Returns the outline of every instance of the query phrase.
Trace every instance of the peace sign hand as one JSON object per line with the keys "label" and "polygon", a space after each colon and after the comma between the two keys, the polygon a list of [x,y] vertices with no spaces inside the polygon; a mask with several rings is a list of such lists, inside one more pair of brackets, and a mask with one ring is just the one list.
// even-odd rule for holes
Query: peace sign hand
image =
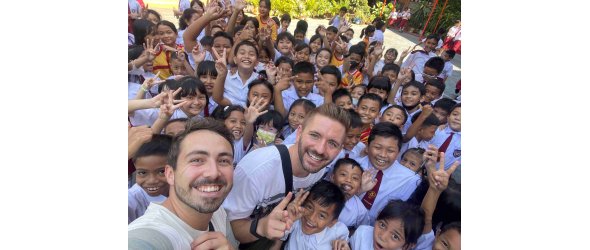
{"label": "peace sign hand", "polygon": [[175,110],[176,110],[186,103],[186,100],[174,100],[174,96],[175,96],[183,89],[179,87],[176,91],[172,92],[172,90],[170,90],[166,91],[167,97],[167,98],[163,99],[166,101],[160,107],[160,112],[159,114],[160,118],[166,119],[166,120],[170,118],[173,114]]}
{"label": "peace sign hand", "polygon": [[293,223],[289,216],[289,212],[285,210],[291,199],[293,195],[290,191],[284,199],[274,208],[268,216],[260,219],[258,227],[256,229],[256,233],[269,239],[274,240],[282,238],[287,230],[291,230],[290,229]]}
{"label": "peace sign hand", "polygon": [[146,43],[143,44],[144,49],[144,53],[148,56],[148,60],[152,62],[155,58],[156,52],[157,54],[155,47],[158,45],[154,45],[154,39],[146,39]]}
{"label": "peace sign hand", "polygon": [[[423,156],[425,162],[424,164],[428,172],[428,177],[429,183],[431,188],[439,192],[443,191],[447,188],[449,179],[451,175],[456,169],[460,164],[461,162],[455,161],[448,170],[444,170],[445,164],[445,152],[438,152],[438,149],[433,145],[429,145]],[[439,167],[437,171],[436,167],[436,163],[437,157],[440,157]]]}
{"label": "peace sign hand", "polygon": [[290,219],[294,222],[302,217],[304,212],[303,203],[309,195],[309,191],[305,191],[301,188],[298,193],[295,195],[295,199],[291,202],[289,203],[287,207],[287,211],[289,212],[289,219]]}
{"label": "peace sign hand", "polygon": [[215,67],[218,73],[221,72],[227,72],[227,68],[226,51],[228,49],[224,48],[221,57],[215,49],[212,49],[212,50],[214,54],[217,59],[215,62]]}
{"label": "peace sign hand", "polygon": [[162,83],[166,81],[164,80],[159,80],[159,75],[161,71],[158,71],[154,77],[145,79],[142,85],[143,88],[149,91],[153,86],[161,84]]}
{"label": "peace sign hand", "polygon": [[206,55],[206,51],[203,49],[201,49],[201,47],[199,43],[197,43],[193,48],[192,52],[191,50],[191,55],[193,58],[193,62],[194,60],[195,64],[198,64],[204,61]]}

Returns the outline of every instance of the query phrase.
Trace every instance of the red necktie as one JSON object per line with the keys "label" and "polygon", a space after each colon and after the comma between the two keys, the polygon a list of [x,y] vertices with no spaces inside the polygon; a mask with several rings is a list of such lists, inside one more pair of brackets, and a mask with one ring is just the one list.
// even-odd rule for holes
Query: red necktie
{"label": "red necktie", "polygon": [[383,173],[381,170],[379,170],[376,176],[377,180],[377,182],[375,186],[374,186],[372,190],[368,191],[362,199],[362,202],[365,207],[369,210],[370,210],[376,197],[380,187],[380,184],[382,179]]}
{"label": "red necktie", "polygon": [[441,146],[438,151],[441,152],[445,152],[446,154],[446,151],[451,141],[454,134],[454,132],[451,132],[447,139],[444,142]]}

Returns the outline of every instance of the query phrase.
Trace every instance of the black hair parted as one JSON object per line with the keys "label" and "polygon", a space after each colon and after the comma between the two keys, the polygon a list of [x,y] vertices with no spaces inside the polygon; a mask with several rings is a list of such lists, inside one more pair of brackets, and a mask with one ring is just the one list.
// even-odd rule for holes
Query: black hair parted
{"label": "black hair parted", "polygon": [[400,148],[401,150],[403,136],[401,130],[391,122],[383,121],[385,122],[380,122],[375,125],[371,130],[368,140],[368,145],[370,145],[373,140],[378,136],[386,138],[393,138],[397,140],[398,141],[397,145],[399,150]]}
{"label": "black hair parted", "polygon": [[311,201],[316,201],[320,206],[324,207],[328,207],[335,204],[334,214],[333,212],[332,219],[337,220],[346,202],[344,194],[338,186],[326,180],[320,180],[313,185],[309,191],[309,195],[304,203]]}
{"label": "black hair parted", "polygon": [[153,134],[151,139],[145,143],[140,146],[140,147],[133,157],[134,163],[138,158],[150,156],[161,156],[166,157],[170,150],[172,144],[173,138],[170,136],[162,134]]}

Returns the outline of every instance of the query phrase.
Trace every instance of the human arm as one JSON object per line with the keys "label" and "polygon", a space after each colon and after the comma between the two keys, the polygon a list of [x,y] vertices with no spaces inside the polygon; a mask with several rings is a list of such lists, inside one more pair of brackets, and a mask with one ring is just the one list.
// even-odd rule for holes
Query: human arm
{"label": "human arm", "polygon": [[131,127],[128,131],[128,159],[134,158],[133,157],[137,151],[145,142],[149,141],[152,137],[152,130],[146,126],[141,126],[137,127]]}
{"label": "human arm", "polygon": [[155,59],[156,52],[155,49],[156,44],[154,44],[154,39],[146,39],[146,43],[143,44],[144,50],[142,54],[136,59],[128,63],[128,71],[130,71],[134,69],[142,67],[144,64]]}
{"label": "human arm", "polygon": [[331,103],[333,102],[332,97],[332,95],[338,87],[339,83],[335,86],[331,86],[326,82],[325,82],[321,73],[317,73],[318,79],[317,87],[318,85],[318,87],[321,91],[323,93],[324,103]]}
{"label": "human arm", "polygon": [[396,104],[395,102],[395,98],[400,87],[405,84],[409,82],[411,79],[411,68],[401,68],[400,73],[399,72],[398,77],[394,83],[390,92],[387,100],[389,104]]}
{"label": "human arm", "polygon": [[[279,239],[283,237],[286,230],[289,230],[293,223],[289,217],[289,212],[285,210],[291,199],[293,193],[289,192],[285,198],[272,210],[270,214],[265,217],[258,219],[255,231],[260,236],[273,240]],[[230,223],[236,239],[241,243],[249,243],[257,240],[258,238],[250,233],[250,230],[253,220],[246,218],[231,221]]]}
{"label": "human arm", "polygon": [[382,55],[383,49],[384,51],[384,46],[381,42],[377,42],[372,53],[370,54],[369,59],[369,64],[365,73],[368,75],[369,79],[373,77],[373,74],[376,63],[378,62]]}
{"label": "human arm", "polygon": [[208,8],[204,14],[194,22],[186,28],[183,37],[185,48],[188,51],[192,51],[193,47],[197,44],[196,39],[203,29],[205,27],[213,20],[217,19],[223,15],[223,10],[218,6],[213,6]]}
{"label": "human arm", "polygon": [[231,35],[233,36],[235,34],[233,34],[235,26],[239,12],[243,10],[244,9],[246,4],[245,4],[244,0],[236,0],[234,6],[233,5],[234,10],[229,20],[228,26],[226,32]]}
{"label": "human arm", "polygon": [[337,239],[332,242],[332,250],[351,250],[350,246],[349,245],[347,240],[341,239]]}
{"label": "human arm", "polygon": [[[423,234],[429,233],[432,229],[432,218],[438,199],[443,191],[447,188],[451,174],[455,171],[459,164],[457,160],[448,170],[444,171],[445,159],[444,151],[439,153],[437,148],[433,145],[429,145],[423,156],[425,162],[425,166],[428,172],[428,177],[429,187],[421,206],[424,211],[425,217],[425,222],[423,232]],[[436,168],[436,163],[437,157],[440,157],[440,163],[438,171]]]}
{"label": "human arm", "polygon": [[[422,111],[421,113],[416,120],[408,129],[406,134],[405,134],[403,138],[403,142],[405,143],[411,140],[416,135],[426,118],[432,114],[433,110],[433,109],[430,105],[426,105],[422,107]],[[408,117],[409,120],[412,117]]]}
{"label": "human arm", "polygon": [[228,72],[227,65],[225,57],[226,57],[226,49],[224,49],[222,56],[219,56],[215,49],[212,50],[216,57],[218,58],[215,63],[215,67],[218,73],[214,86],[213,91],[213,97],[214,101],[220,105],[227,106],[232,105],[231,101],[223,97],[225,82]]}
{"label": "human arm", "polygon": [[[405,58],[413,49],[410,45],[408,48],[408,49],[405,50],[401,53],[399,58],[397,62],[395,63],[400,66],[403,64],[403,61]],[[415,48],[417,45],[417,44],[413,47]]]}
{"label": "human arm", "polygon": [[158,108],[163,102],[163,100],[167,95],[164,91],[156,96],[150,99],[148,99],[128,100],[128,113],[131,113],[137,110],[144,109],[154,108]]}
{"label": "human arm", "polygon": [[377,171],[376,169],[372,168],[369,169],[364,171],[361,177],[361,188],[357,194],[358,195],[360,195],[372,189],[376,185],[377,181],[376,177]]}
{"label": "human arm", "polygon": [[134,99],[135,100],[137,100],[144,99],[145,95],[153,86],[158,85],[166,81],[164,80],[159,80],[159,76],[160,72],[157,72],[155,76],[152,78],[145,79],[144,81],[138,90]]}
{"label": "human arm", "polygon": [[186,52],[183,50],[179,50],[175,53],[177,53],[177,56],[183,64],[187,71],[187,74],[190,76],[196,76],[195,71],[187,58]]}
{"label": "human arm", "polygon": [[277,78],[277,84],[274,85],[274,106],[275,110],[281,114],[284,118],[286,118],[288,114],[286,113],[288,112],[285,108],[282,95],[282,92],[287,89],[291,86],[291,81],[297,77],[298,76],[285,76],[280,73],[279,74],[276,78]]}

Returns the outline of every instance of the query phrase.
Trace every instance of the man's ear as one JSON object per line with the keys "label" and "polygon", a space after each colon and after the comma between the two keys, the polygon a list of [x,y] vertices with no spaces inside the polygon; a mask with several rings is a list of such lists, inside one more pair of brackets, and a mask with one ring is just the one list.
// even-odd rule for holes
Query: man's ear
{"label": "man's ear", "polygon": [[165,167],[165,173],[166,179],[168,183],[170,186],[174,186],[174,171],[171,166],[167,164]]}

